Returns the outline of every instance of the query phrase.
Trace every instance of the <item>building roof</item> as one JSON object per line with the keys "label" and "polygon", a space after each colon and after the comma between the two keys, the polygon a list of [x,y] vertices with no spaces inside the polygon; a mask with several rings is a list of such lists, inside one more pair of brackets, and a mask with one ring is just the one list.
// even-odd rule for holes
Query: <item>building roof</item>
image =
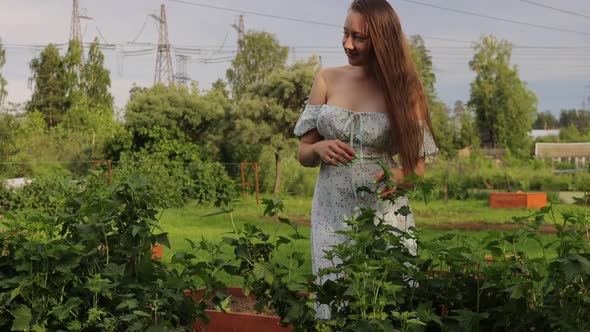
{"label": "building roof", "polygon": [[583,156],[590,157],[590,142],[583,142],[579,143],[536,143],[535,148],[535,156],[543,158],[570,157],[578,157]]}

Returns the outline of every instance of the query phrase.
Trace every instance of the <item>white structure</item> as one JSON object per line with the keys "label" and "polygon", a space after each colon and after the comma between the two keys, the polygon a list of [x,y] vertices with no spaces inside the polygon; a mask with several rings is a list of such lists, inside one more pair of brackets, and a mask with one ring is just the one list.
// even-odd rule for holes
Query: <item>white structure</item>
{"label": "white structure", "polygon": [[26,185],[32,182],[32,180],[31,179],[23,178],[14,178],[10,179],[0,180],[0,184],[4,184],[7,188],[16,189],[20,189]]}
{"label": "white structure", "polygon": [[590,162],[590,142],[584,142],[580,143],[536,143],[535,148],[535,157],[541,159],[550,159],[553,163],[568,162],[576,166],[576,168],[582,168],[587,166]]}
{"label": "white structure", "polygon": [[534,129],[530,131],[528,135],[532,138],[535,139],[543,137],[547,137],[552,136],[558,137],[560,133],[560,129]]}

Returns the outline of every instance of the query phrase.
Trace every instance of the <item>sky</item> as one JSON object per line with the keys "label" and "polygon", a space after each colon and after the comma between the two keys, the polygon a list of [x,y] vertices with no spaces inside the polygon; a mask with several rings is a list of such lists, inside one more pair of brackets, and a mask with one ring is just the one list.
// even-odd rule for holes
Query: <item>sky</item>
{"label": "sky", "polygon": [[[161,4],[165,4],[173,66],[177,68],[177,55],[189,56],[186,65],[188,76],[206,91],[217,78],[223,78],[237,47],[237,32],[233,26],[242,12],[246,30],[266,31],[274,34],[281,44],[291,48],[289,61],[303,60],[315,53],[320,56],[324,67],[344,65],[347,61],[341,46],[342,27],[350,1],[344,0],[79,0],[81,13],[93,19],[81,21],[84,42],[90,42],[95,38],[111,46],[103,50],[112,81],[111,91],[117,107],[123,107],[128,100],[129,90],[133,85],[148,86],[153,85],[158,35],[157,21],[150,15],[159,15]],[[538,97],[538,111],[550,110],[556,114],[562,109],[581,108],[590,95],[590,0],[389,0],[401,19],[404,32],[408,35],[421,34],[431,52],[437,81],[436,86],[440,99],[451,107],[457,100],[468,101],[471,82],[475,76],[467,65],[474,55],[472,45],[484,35],[490,34],[513,43],[512,64],[518,68],[519,76]],[[0,71],[8,81],[8,101],[21,102],[29,99],[31,92],[27,83],[30,75],[29,62],[49,43],[66,43],[70,34],[72,0],[0,0],[0,38],[5,47],[7,63]]]}

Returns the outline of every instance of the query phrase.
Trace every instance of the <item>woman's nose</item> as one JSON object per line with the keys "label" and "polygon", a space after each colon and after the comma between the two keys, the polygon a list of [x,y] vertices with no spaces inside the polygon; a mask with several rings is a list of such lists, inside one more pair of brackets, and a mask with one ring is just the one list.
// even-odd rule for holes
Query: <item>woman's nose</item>
{"label": "woman's nose", "polygon": [[343,46],[345,49],[352,50],[354,47],[352,42],[352,38],[350,37],[345,37],[343,40]]}

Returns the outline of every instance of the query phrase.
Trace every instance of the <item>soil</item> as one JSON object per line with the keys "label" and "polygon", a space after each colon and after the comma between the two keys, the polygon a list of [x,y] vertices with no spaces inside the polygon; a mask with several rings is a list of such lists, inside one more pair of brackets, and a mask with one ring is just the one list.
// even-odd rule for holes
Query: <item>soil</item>
{"label": "soil", "polygon": [[[274,310],[270,308],[263,308],[262,312],[257,312],[255,308],[256,302],[255,298],[251,297],[247,297],[231,296],[231,300],[228,306],[227,313],[245,313],[255,315],[276,316]],[[211,310],[219,310],[210,300],[205,301],[208,309]]]}
{"label": "soil", "polygon": [[[497,223],[475,222],[452,222],[450,223],[428,224],[422,225],[418,225],[418,227],[422,228],[442,230],[453,230],[476,231],[505,231],[512,230],[523,227],[525,226],[522,224],[503,224]],[[545,234],[555,234],[557,230],[554,225],[550,225],[544,224],[539,227],[539,232]]]}

